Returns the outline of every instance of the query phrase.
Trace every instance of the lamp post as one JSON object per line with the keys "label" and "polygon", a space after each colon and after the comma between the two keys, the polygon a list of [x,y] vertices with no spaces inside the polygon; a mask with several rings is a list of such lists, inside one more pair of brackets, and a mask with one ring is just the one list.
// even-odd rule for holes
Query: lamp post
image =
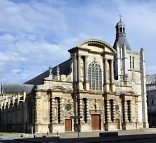
{"label": "lamp post", "polygon": [[79,121],[82,117],[83,116],[76,115],[74,116],[70,116],[70,119],[73,119],[79,122],[75,122],[77,123],[74,125],[77,130],[78,136],[78,143],[79,141],[80,126],[80,122]]}

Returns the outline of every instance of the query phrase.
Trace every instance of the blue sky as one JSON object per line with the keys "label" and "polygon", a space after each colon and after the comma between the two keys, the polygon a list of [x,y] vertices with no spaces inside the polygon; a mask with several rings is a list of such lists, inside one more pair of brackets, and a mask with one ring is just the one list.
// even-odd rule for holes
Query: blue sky
{"label": "blue sky", "polygon": [[156,34],[156,1],[136,0],[85,0],[0,0],[0,57],[0,76],[1,74],[0,82],[11,82],[22,83],[43,72],[48,69],[49,65],[54,66],[69,58],[68,48],[69,49],[88,39],[100,39],[112,45],[115,39],[115,26],[119,19],[119,14],[121,14],[126,27],[127,38],[129,42],[131,49],[135,51],[140,51],[140,48],[144,48],[145,52],[146,68],[146,74],[151,74],[156,73],[156,44],[155,40]]}

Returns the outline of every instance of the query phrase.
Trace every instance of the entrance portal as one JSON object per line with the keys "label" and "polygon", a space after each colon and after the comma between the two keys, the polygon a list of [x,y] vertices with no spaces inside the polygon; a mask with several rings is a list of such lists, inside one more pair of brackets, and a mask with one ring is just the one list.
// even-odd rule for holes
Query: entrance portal
{"label": "entrance portal", "polygon": [[91,117],[92,130],[101,130],[101,119],[99,114],[92,114]]}
{"label": "entrance portal", "polygon": [[120,119],[118,117],[116,120],[117,125],[117,129],[120,129]]}
{"label": "entrance portal", "polygon": [[65,131],[72,131],[72,120],[70,119],[65,119]]}

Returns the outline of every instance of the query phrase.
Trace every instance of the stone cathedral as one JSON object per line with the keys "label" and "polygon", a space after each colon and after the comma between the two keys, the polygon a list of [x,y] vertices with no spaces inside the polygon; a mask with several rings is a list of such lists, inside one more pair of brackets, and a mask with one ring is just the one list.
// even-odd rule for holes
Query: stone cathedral
{"label": "stone cathedral", "polygon": [[2,84],[0,99],[0,131],[18,131],[29,132],[32,130],[36,133],[44,133],[51,132],[49,133],[62,132],[73,132],[79,130],[82,132],[101,131],[108,131],[121,129],[126,130],[144,128],[148,127],[146,95],[146,89],[145,85],[146,79],[145,77],[144,52],[142,48],[139,52],[132,51],[126,38],[125,25],[121,20],[116,25],[116,38],[113,46],[101,40],[92,39],[81,43],[73,48],[69,49],[70,58],[62,63],[55,67],[49,67],[48,70],[23,84]]}

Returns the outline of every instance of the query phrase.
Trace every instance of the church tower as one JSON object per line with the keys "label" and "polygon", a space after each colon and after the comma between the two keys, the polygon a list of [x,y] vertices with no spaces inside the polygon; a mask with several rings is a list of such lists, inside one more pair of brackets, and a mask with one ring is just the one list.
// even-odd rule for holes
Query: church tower
{"label": "church tower", "polygon": [[128,71],[127,62],[128,64],[127,60],[128,60],[127,54],[127,50],[131,50],[128,42],[126,38],[125,25],[122,21],[121,18],[120,20],[116,25],[116,38],[113,46],[114,48],[115,50],[116,48],[117,53],[115,57],[115,78],[119,80],[123,83],[127,83],[127,69]]}
{"label": "church tower", "polygon": [[117,23],[115,27],[116,29],[116,36],[115,41],[113,47],[116,50],[116,54],[114,60],[114,75],[117,82],[122,88],[120,89],[120,93],[122,94],[124,93],[125,94],[124,98],[127,98],[128,93],[132,93],[135,94],[131,96],[137,95],[136,103],[138,103],[134,106],[136,106],[137,113],[136,114],[136,124],[144,127],[148,127],[147,107],[146,91],[145,78],[145,68],[144,53],[142,48],[140,52],[133,51],[130,47],[126,37],[126,32],[125,25],[121,19],[121,17],[118,23]]}

